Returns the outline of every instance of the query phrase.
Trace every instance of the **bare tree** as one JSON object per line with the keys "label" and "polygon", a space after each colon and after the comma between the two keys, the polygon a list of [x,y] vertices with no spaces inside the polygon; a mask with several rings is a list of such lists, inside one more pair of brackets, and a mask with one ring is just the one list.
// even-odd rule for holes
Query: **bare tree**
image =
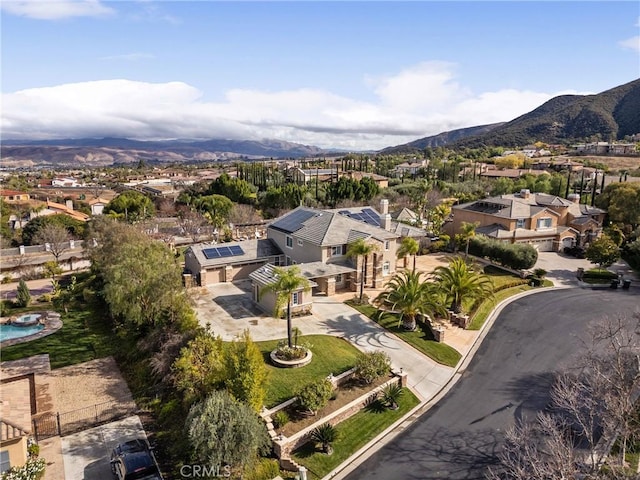
{"label": "bare tree", "polygon": [[60,256],[71,247],[69,241],[71,237],[66,227],[58,224],[50,223],[43,225],[34,237],[35,243],[48,245],[48,249],[55,259],[56,263],[59,263]]}
{"label": "bare tree", "polygon": [[255,208],[249,205],[241,204],[234,204],[234,205],[228,218],[229,222],[237,225],[246,224],[259,223],[263,221],[263,219]]}
{"label": "bare tree", "polygon": [[186,207],[181,209],[178,214],[178,224],[182,235],[187,236],[195,243],[202,239],[202,237],[210,233],[210,226],[206,218],[200,213]]}
{"label": "bare tree", "polygon": [[[518,425],[506,433],[505,444],[500,457],[500,467],[489,472],[488,478],[495,480],[598,478],[628,478],[624,461],[627,447],[631,439],[640,435],[640,425],[637,401],[640,394],[640,313],[629,317],[605,318],[594,327],[584,349],[568,371],[558,376],[552,389],[550,411],[537,416],[535,422]],[[606,461],[617,439],[620,457]],[[607,469],[601,468],[605,462],[609,463]]]}

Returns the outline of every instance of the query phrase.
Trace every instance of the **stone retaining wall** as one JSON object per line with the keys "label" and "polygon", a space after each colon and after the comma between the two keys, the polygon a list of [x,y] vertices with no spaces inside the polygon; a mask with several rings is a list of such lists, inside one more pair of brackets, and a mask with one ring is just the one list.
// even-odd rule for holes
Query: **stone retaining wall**
{"label": "stone retaining wall", "polygon": [[[271,415],[279,410],[285,408],[296,400],[292,399],[268,411],[263,412],[263,417],[267,423],[268,430],[272,440],[274,452],[281,462],[281,466],[285,466],[290,459],[290,454],[297,449],[309,441],[311,434],[315,428],[325,423],[336,425],[356,414],[378,397],[379,393],[387,386],[396,383],[403,387],[407,385],[407,373],[395,374],[395,377],[375,388],[332,413],[324,417],[318,419],[316,422],[290,437],[285,437],[276,433],[271,420]],[[341,383],[350,377],[354,373],[350,371],[338,377],[333,377],[334,386]]]}

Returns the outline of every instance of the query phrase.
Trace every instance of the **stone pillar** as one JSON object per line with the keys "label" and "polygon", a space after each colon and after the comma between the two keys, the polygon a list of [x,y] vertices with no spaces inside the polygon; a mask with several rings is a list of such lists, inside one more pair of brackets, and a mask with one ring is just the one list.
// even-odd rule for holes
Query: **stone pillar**
{"label": "stone pillar", "polygon": [[25,255],[25,247],[24,245],[20,245],[19,248],[19,254],[21,255]]}
{"label": "stone pillar", "polygon": [[193,279],[191,275],[192,274],[186,273],[184,274],[183,275],[183,283],[186,289],[193,287]]}
{"label": "stone pillar", "polygon": [[327,296],[332,296],[335,294],[336,288],[336,284],[335,277],[328,277],[326,283],[326,292]]}
{"label": "stone pillar", "polygon": [[233,267],[229,265],[228,265],[224,267],[224,282],[228,282],[226,283],[232,282],[233,278]]}
{"label": "stone pillar", "polygon": [[206,286],[207,284],[207,270],[205,269],[201,269],[200,272],[199,276],[200,278],[200,286]]}

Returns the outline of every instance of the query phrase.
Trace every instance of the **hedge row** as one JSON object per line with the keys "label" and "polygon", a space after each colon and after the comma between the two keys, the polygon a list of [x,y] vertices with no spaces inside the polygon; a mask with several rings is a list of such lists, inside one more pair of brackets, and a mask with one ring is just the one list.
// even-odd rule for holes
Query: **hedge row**
{"label": "hedge row", "polygon": [[516,243],[507,243],[485,237],[474,237],[469,244],[469,253],[480,257],[487,258],[493,262],[518,270],[525,270],[533,267],[537,261],[538,253],[534,247],[528,244]]}

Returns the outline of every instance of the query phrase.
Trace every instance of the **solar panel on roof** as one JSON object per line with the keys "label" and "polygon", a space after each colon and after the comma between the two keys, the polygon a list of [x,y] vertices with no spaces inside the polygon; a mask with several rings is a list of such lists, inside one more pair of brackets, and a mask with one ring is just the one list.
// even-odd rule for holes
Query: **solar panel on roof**
{"label": "solar panel on roof", "polygon": [[203,253],[207,259],[223,258],[228,257],[234,256],[243,255],[244,253],[243,249],[239,246],[223,246],[219,247],[214,247],[203,249]]}
{"label": "solar panel on roof", "polygon": [[289,233],[294,232],[302,228],[304,222],[309,219],[315,216],[317,214],[312,211],[302,210],[298,210],[293,212],[282,219],[276,222],[271,226],[273,227]]}

